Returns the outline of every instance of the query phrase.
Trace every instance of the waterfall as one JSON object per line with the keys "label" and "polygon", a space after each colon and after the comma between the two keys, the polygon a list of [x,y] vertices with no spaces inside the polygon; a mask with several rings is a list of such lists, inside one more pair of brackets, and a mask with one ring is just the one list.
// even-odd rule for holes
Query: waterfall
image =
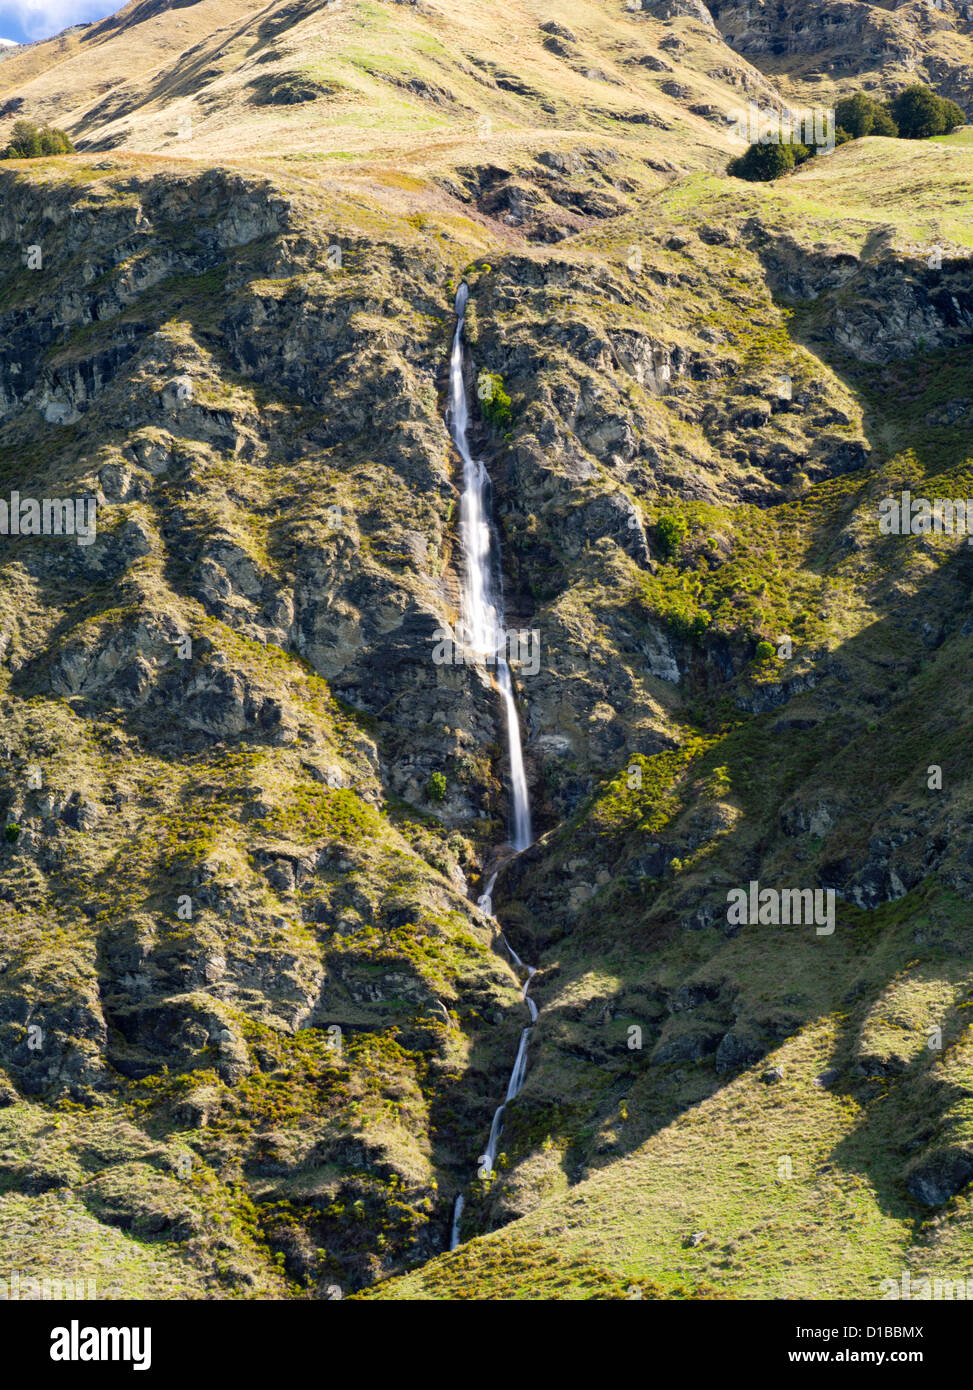
{"label": "waterfall", "polygon": [[[472,458],[468,440],[469,417],[463,373],[464,362],[462,337],[468,293],[466,282],[460,284],[455,303],[457,319],[450,362],[449,424],[451,436],[463,462],[464,483],[460,511],[460,533],[464,554],[464,581],[462,593],[462,624],[464,641],[475,657],[496,666],[496,681],[504,705],[511,784],[512,820],[511,843],[518,854],[530,846],[533,837],[520,731],[510,669],[505,656],[506,642],[500,586],[493,583],[494,561],[493,533],[489,517],[490,480],[483,463]],[[486,1148],[480,1159],[480,1173],[491,1174],[502,1130],[505,1107],[522,1089],[526,1073],[528,1042],[539,1011],[528,993],[536,969],[525,965],[502,935],[513,964],[528,972],[522,993],[531,1022],[523,1029],[504,1100],[493,1116]],[[458,1247],[464,1200],[460,1194],[455,1203],[449,1250]],[[494,872],[477,904],[485,914],[492,916],[492,891],[498,874]]]}
{"label": "waterfall", "polygon": [[463,373],[464,356],[462,336],[469,289],[464,281],[456,294],[457,321],[450,362],[450,433],[463,462],[463,489],[460,508],[460,533],[464,555],[464,580],[462,592],[462,625],[464,641],[475,657],[496,666],[496,681],[504,704],[512,797],[512,846],[519,853],[532,843],[531,820],[519,725],[510,670],[505,655],[506,640],[501,596],[493,590],[493,534],[488,512],[490,480],[482,461],[473,460],[468,441],[469,416]]}
{"label": "waterfall", "polygon": [[460,1225],[464,1204],[463,1196],[459,1195],[456,1199],[454,1210],[453,1220],[450,1243],[450,1250],[456,1249],[460,1241]]}
{"label": "waterfall", "polygon": [[[504,1114],[507,1104],[514,1099],[521,1089],[525,1080],[528,1042],[538,1015],[537,1006],[528,993],[536,969],[523,962],[501,932],[501,938],[514,964],[527,972],[527,978],[522,991],[522,996],[528,1008],[530,1023],[522,1031],[516,1056],[503,1103],[497,1107],[493,1117],[486,1147],[480,1158],[480,1173],[484,1175],[492,1174],[500,1138],[502,1134]],[[449,1250],[455,1249],[460,1242],[460,1225],[464,1202],[463,1196],[459,1195],[455,1203]],[[493,887],[497,876],[496,871],[490,878],[485,893],[479,900],[478,905],[488,911]]]}

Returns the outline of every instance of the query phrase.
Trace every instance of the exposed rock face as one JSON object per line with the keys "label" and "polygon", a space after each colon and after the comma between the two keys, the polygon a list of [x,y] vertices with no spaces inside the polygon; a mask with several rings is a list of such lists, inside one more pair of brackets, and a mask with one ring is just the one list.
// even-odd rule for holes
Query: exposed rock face
{"label": "exposed rock face", "polygon": [[[728,45],[766,71],[786,73],[804,83],[859,81],[867,74],[869,83],[896,91],[914,81],[926,81],[969,111],[973,102],[973,84],[969,72],[968,52],[973,40],[973,12],[965,0],[944,0],[934,6],[908,2],[890,7],[853,0],[829,0],[810,6],[786,3],[782,6],[742,4],[735,0],[714,0],[709,12]],[[806,84],[801,95],[812,96]]]}
{"label": "exposed rock face", "polygon": [[[119,1292],[162,1296],[333,1296],[428,1266],[429,1289],[447,1288],[490,1241],[443,1263],[454,1197],[466,1196],[464,1238],[512,1222],[538,1245],[578,1226],[573,1206],[602,1191],[607,1228],[619,1211],[652,1210],[649,1260],[709,1259],[703,1231],[675,1240],[660,1192],[635,1185],[672,1170],[703,1209],[716,1171],[742,1175],[754,1228],[764,1193],[791,1179],[777,1152],[780,1131],[808,1136],[802,1174],[813,1213],[830,1210],[827,1173],[837,1167],[854,1198],[912,1218],[962,1192],[970,1177],[966,1028],[973,856],[965,732],[972,623],[969,551],[962,536],[879,529],[879,503],[911,494],[960,498],[968,488],[972,284],[963,142],[845,147],[768,189],[723,178],[736,106],[751,98],[775,109],[820,85],[823,100],[874,62],[870,91],[904,86],[906,72],[932,75],[958,101],[969,14],[950,3],[928,12],[828,2],[800,13],[691,0],[593,7],[569,26],[511,2],[519,45],[430,40],[446,22],[442,4],[370,6],[418,28],[416,70],[391,71],[344,48],[347,8],[304,3],[239,16],[248,56],[220,50],[212,34],[193,59],[205,141],[245,99],[248,120],[381,133],[381,158],[364,146],[285,149],[301,159],[212,168],[139,156],[12,164],[0,175],[0,496],[86,499],[98,512],[90,534],[0,533],[0,1236],[52,1226],[60,1249],[76,1249],[79,1230],[162,1252]],[[489,478],[537,843],[515,858],[504,846],[508,808],[504,714],[491,670],[468,662],[452,640],[461,616],[458,468],[444,416],[455,292],[467,285],[467,391],[474,445]],[[505,1118],[501,1163],[490,1182],[470,1181],[525,1023],[520,979],[503,949],[495,918],[474,905],[492,871],[502,932],[538,968],[527,1080]],[[68,94],[88,147],[166,143],[134,77],[93,97],[72,63]],[[757,1297],[820,1293],[804,1247],[787,1255],[805,1283],[733,1263],[734,1227],[715,1236],[702,1294],[740,1286]],[[733,890],[807,894],[828,919],[730,917]],[[83,52],[104,57],[134,24],[164,20],[150,5],[85,30]],[[302,75],[284,44],[326,36],[342,75]],[[424,143],[364,119],[395,102],[450,138]],[[625,1297],[616,1274],[575,1269],[580,1289]],[[54,101],[40,77],[17,68],[35,115]],[[882,208],[863,205],[862,179],[881,179]],[[517,1278],[538,1279],[544,1259],[511,1262]],[[491,1267],[490,1293],[524,1287]],[[158,73],[160,91],[181,77],[179,62]]]}
{"label": "exposed rock face", "polygon": [[[443,1007],[488,1018],[504,1049],[517,1036],[515,979],[490,949],[491,929],[468,900],[469,843],[436,840],[405,812],[406,838],[383,815],[389,794],[426,807],[429,775],[455,757],[443,819],[462,824],[504,812],[500,785],[478,774],[482,747],[498,740],[496,695],[481,671],[432,662],[432,634],[452,621],[456,579],[447,564],[446,517],[456,498],[435,386],[449,321],[442,316],[423,345],[404,319],[433,264],[373,265],[374,283],[342,294],[313,237],[302,253],[323,265],[296,294],[293,213],[283,198],[236,176],[146,181],[102,218],[70,189],[23,191],[0,231],[9,245],[43,244],[52,274],[28,312],[14,305],[0,324],[4,429],[21,432],[39,397],[64,399],[73,415],[49,420],[61,489],[97,497],[98,533],[84,546],[67,536],[18,545],[6,561],[36,592],[100,594],[84,618],[61,625],[56,601],[34,627],[13,620],[7,642],[6,817],[20,829],[2,870],[13,933],[0,976],[0,1066],[23,1097],[111,1104],[126,1085],[200,1076],[214,1100],[195,1109],[162,1082],[159,1103],[206,1132],[229,1104],[249,1115],[237,1161],[248,1165],[266,1127],[239,1088],[261,1087],[292,1048],[317,1047],[329,1100],[295,1092],[294,1113],[315,1118],[282,1173],[332,1172],[306,1216],[320,1238],[288,1257],[313,1281],[329,1203],[366,1152],[385,1174],[367,1200],[380,1206],[391,1183],[405,1182],[415,1206],[389,1251],[441,1246],[450,1191],[433,1200],[436,1145],[412,1136],[399,1154],[364,1135],[353,1154],[343,1114],[373,1063],[342,1063],[343,1049],[385,1047],[419,1108],[414,1066],[453,1068]],[[488,1076],[456,1100],[456,1162],[476,1148],[491,1100]],[[402,931],[440,941],[425,965],[392,945]],[[371,1278],[373,1253],[348,1251],[340,1278]],[[90,727],[103,729],[105,765],[79,753]],[[162,307],[190,312],[199,332],[181,333]],[[372,313],[382,325],[373,338],[353,327]],[[57,931],[70,933],[72,952],[58,961]],[[196,1153],[218,1182],[221,1159]],[[387,508],[390,487],[400,493],[399,522]],[[41,891],[38,899],[16,887],[19,874]],[[192,230],[180,240],[162,230],[183,222]],[[239,1281],[249,1256],[242,1248],[232,1278]],[[57,717],[30,714],[29,696]],[[410,284],[408,301],[384,277]],[[148,758],[157,788],[146,802]],[[72,289],[76,256],[87,271]]]}

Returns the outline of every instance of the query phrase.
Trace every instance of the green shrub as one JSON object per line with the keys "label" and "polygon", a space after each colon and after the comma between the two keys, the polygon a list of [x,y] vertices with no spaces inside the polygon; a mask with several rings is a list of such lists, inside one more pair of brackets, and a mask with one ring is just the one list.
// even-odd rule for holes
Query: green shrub
{"label": "green shrub", "polygon": [[953,130],[966,124],[967,120],[966,114],[958,104],[949,99],[942,98],[943,117],[945,122],[944,134],[948,134]]}
{"label": "green shrub", "polygon": [[835,108],[835,117],[836,125],[844,129],[853,138],[862,138],[871,132],[873,102],[863,93],[859,92],[838,102]]}
{"label": "green shrub", "polygon": [[14,823],[9,823],[5,826],[4,833],[5,839],[10,843],[14,843],[18,839],[20,832],[20,826]]}
{"label": "green shrub", "polygon": [[707,794],[715,798],[720,798],[726,795],[731,789],[731,780],[729,769],[724,766],[714,768],[706,783]]}
{"label": "green shrub", "polygon": [[759,662],[763,663],[772,660],[775,655],[775,647],[769,642],[764,640],[757,643],[755,654],[755,659]]}
{"label": "green shrub", "polygon": [[708,610],[701,608],[693,620],[691,635],[695,641],[700,639],[712,623],[712,617]]}
{"label": "green shrub", "polygon": [[660,516],[656,524],[655,530],[661,552],[665,558],[673,558],[679,551],[688,531],[688,525],[684,518],[667,513]]}
{"label": "green shrub", "polygon": [[835,109],[835,121],[838,129],[836,143],[843,143],[846,138],[860,138],[871,135],[917,139],[947,133],[965,122],[965,113],[953,102],[939,96],[928,87],[917,83],[905,89],[888,104],[876,101],[863,92],[859,92],[838,102]]}
{"label": "green shrub", "polygon": [[482,417],[495,429],[500,430],[512,423],[511,401],[509,395],[505,392],[502,375],[482,371],[478,376],[477,391]]}
{"label": "green shrub", "polygon": [[923,84],[913,84],[896,96],[891,103],[892,115],[903,138],[920,139],[947,133],[965,122],[965,115],[955,103],[939,96]]}
{"label": "green shrub", "polygon": [[899,131],[888,107],[881,103],[875,101],[863,92],[859,92],[838,102],[835,109],[835,124],[846,131],[850,138],[860,138],[870,135],[898,136]]}
{"label": "green shrub", "polygon": [[885,105],[875,104],[871,129],[869,133],[874,136],[898,137],[900,132],[889,108]]}
{"label": "green shrub", "polygon": [[444,800],[447,789],[447,780],[444,774],[440,772],[433,772],[429,778],[426,789],[428,798],[433,801],[440,802]]}
{"label": "green shrub", "polygon": [[668,624],[674,635],[681,640],[699,642],[712,622],[711,616],[707,610],[701,608],[696,614],[690,615],[674,612],[667,615]]}
{"label": "green shrub", "polygon": [[793,168],[795,164],[795,150],[788,144],[769,143],[765,144],[757,142],[750,145],[744,154],[730,161],[726,171],[732,176],[750,181],[770,181],[779,177]]}
{"label": "green shrub", "polygon": [[0,154],[1,159],[35,158],[65,153],[75,153],[74,147],[66,133],[58,129],[48,127],[40,128],[28,121],[18,121],[13,125],[10,141]]}

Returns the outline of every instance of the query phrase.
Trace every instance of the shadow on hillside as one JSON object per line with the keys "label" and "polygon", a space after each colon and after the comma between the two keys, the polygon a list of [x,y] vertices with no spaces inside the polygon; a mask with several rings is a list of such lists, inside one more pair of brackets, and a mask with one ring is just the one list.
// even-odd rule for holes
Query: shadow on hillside
{"label": "shadow on hillside", "polygon": [[[834,270],[826,255],[807,247],[800,269],[784,263],[784,249],[772,240],[755,247],[777,307],[792,314],[787,328],[792,339],[826,364],[863,407],[863,427],[874,464],[909,447],[932,472],[940,471],[947,456],[955,464],[970,456],[970,423],[973,418],[973,400],[967,399],[968,411],[951,419],[947,407],[956,398],[973,396],[973,265],[970,259],[944,259],[936,270],[922,258],[888,254],[884,229],[874,229],[863,245],[861,266],[839,283],[827,283]],[[935,349],[915,326],[920,320],[928,334],[938,332],[944,341]]]}
{"label": "shadow on hillside", "polygon": [[[838,1166],[866,1174],[883,1209],[902,1219],[922,1210],[903,1185],[909,1154],[896,1145],[930,1142],[960,1094],[953,1085],[927,1086],[925,1059],[888,1077],[889,1099],[877,1094],[868,1075],[855,1073],[854,1045],[864,1017],[898,972],[915,961],[933,961],[973,949],[969,927],[930,932],[929,886],[968,884],[970,843],[954,830],[968,778],[970,731],[964,727],[967,605],[973,574],[973,551],[960,545],[908,595],[893,583],[874,603],[875,621],[824,659],[812,691],[795,691],[727,737],[711,756],[728,770],[730,784],[752,783],[742,816],[722,838],[687,899],[676,880],[663,877],[649,906],[630,873],[639,842],[617,835],[606,843],[581,826],[563,827],[503,870],[495,892],[496,907],[520,955],[541,966],[535,998],[541,1008],[524,1089],[511,1108],[509,1131],[527,1141],[511,1155],[513,1163],[535,1151],[542,1129],[567,1144],[562,1168],[572,1183],[636,1149],[745,1072],[762,1073],[767,1055],[817,1021],[836,1015],[844,1020],[832,1054],[806,1082],[846,1094],[863,1107],[861,1117],[831,1155]],[[836,890],[840,909],[834,937],[810,935],[779,957],[751,950],[761,939],[746,926],[731,937],[725,927],[726,889],[751,881]],[[567,909],[564,861],[567,848],[587,861],[590,879],[600,863],[610,867],[613,881],[576,914]],[[831,825],[812,835],[793,810],[818,804],[831,776],[844,798]],[[684,853],[677,820],[652,837],[672,855]],[[912,1135],[896,1138],[895,1119],[914,1110],[924,1117]],[[938,802],[927,788],[926,768],[941,765],[946,790]],[[643,1027],[642,1049],[628,1052],[625,1033],[630,1022]],[[638,1099],[632,1122],[616,1123],[625,1096]],[[591,990],[592,973],[616,975],[612,989]],[[566,1079],[561,1128],[555,1113],[560,1074]],[[613,1020],[608,1039],[602,1018]]]}

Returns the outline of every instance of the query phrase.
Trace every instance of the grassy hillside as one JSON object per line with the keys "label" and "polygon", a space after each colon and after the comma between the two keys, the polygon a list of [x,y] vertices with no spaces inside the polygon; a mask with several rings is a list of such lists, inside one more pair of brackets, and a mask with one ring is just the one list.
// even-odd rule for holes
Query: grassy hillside
{"label": "grassy hillside", "polygon": [[[672,35],[670,24],[617,7],[565,2],[554,10],[527,0],[513,0],[500,11],[433,0],[415,7],[379,0],[263,5],[204,0],[177,12],[150,9],[137,1],[65,43],[57,39],[14,55],[0,66],[0,98],[40,121],[54,118],[91,148],[125,148],[209,160],[227,155],[343,159],[382,155],[411,162],[441,148],[502,152],[527,140],[610,133],[636,147],[650,133],[661,154],[682,166],[729,147],[724,113],[753,93],[777,100],[772,88],[751,65],[729,51],[709,25],[677,20],[678,52],[666,54],[659,45]],[[703,68],[719,58],[712,77]]]}
{"label": "grassy hillside", "polygon": [[[874,1298],[900,1270],[960,1277],[969,1258],[970,1054],[970,550],[964,537],[880,536],[876,509],[884,496],[967,497],[973,480],[971,140],[856,140],[767,186],[727,178],[734,107],[780,96],[704,16],[594,4],[233,6],[204,1],[172,12],[140,7],[0,63],[6,121],[25,114],[69,128],[81,153],[0,167],[0,493],[97,498],[98,539],[4,537],[0,557],[0,807],[17,832],[0,842],[0,1238],[22,1272],[70,1266],[108,1297],[673,1298]],[[455,288],[468,283],[469,399],[484,372],[510,395],[509,420],[475,419],[472,444],[491,474],[509,622],[541,634],[540,670],[515,671],[537,843],[514,860],[504,853],[508,774],[501,702],[483,671],[432,662],[433,635],[459,617],[458,461],[443,422]],[[473,1177],[525,1023],[519,978],[476,899],[499,866],[493,908],[518,954],[538,967],[527,1083],[509,1108],[495,1177]],[[729,924],[726,892],[750,882],[835,891],[836,931]],[[462,1248],[445,1254],[456,1194],[465,1196]]]}

